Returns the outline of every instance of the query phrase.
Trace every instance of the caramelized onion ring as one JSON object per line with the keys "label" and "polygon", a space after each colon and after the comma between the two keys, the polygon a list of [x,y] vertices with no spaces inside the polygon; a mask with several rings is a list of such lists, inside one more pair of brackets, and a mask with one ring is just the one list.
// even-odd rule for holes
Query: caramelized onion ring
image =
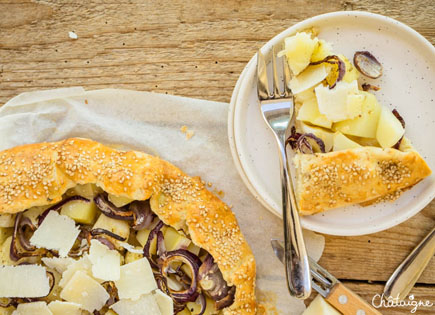
{"label": "caramelized onion ring", "polygon": [[161,259],[160,271],[163,277],[168,277],[168,272],[170,268],[171,263],[178,262],[184,263],[190,268],[192,276],[190,287],[187,289],[179,291],[174,290],[168,287],[171,297],[178,302],[192,302],[196,300],[199,294],[198,285],[198,275],[199,267],[201,263],[200,259],[192,253],[186,250],[182,249],[178,249],[173,251],[167,252],[159,258]]}
{"label": "caramelized onion ring", "polygon": [[98,194],[94,199],[96,206],[100,209],[102,213],[108,217],[119,220],[128,221],[134,221],[134,215],[132,211],[126,210],[123,208],[118,208],[107,199],[104,194]]}

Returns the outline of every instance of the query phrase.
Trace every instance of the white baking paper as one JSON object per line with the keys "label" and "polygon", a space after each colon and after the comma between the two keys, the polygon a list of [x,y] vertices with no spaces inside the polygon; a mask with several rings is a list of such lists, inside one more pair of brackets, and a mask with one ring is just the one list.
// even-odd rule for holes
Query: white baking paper
{"label": "white baking paper", "polygon": [[[257,264],[257,293],[259,300],[269,307],[268,314],[301,314],[305,308],[303,302],[290,297],[286,285],[284,268],[275,256],[270,245],[270,238],[282,238],[282,221],[264,208],[251,194],[244,185],[233,164],[227,137],[227,116],[228,104],[145,92],[111,89],[88,91],[78,87],[74,88],[24,93],[12,99],[0,108],[0,150],[23,144],[47,141],[55,141],[71,137],[86,137],[103,143],[147,152],[158,156],[173,163],[190,175],[200,175],[204,181],[213,183],[209,190],[225,193],[220,195],[227,204],[232,205],[240,226],[255,255]],[[318,261],[323,251],[325,238],[312,232],[304,231],[309,254]],[[181,130],[185,125],[192,136],[189,141]]]}

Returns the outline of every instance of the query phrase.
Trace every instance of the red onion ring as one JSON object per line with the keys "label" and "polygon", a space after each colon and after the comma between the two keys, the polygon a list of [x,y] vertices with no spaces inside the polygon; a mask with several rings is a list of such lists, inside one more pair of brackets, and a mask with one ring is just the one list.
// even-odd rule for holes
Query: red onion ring
{"label": "red onion ring", "polygon": [[105,245],[111,250],[115,250],[116,248],[114,244],[109,240],[106,237],[102,236],[97,236],[93,238],[93,239],[97,240],[104,245]]}
{"label": "red onion ring", "polygon": [[171,297],[175,300],[179,302],[192,302],[196,300],[199,294],[198,285],[198,276],[199,266],[201,263],[200,259],[192,253],[186,250],[182,249],[178,249],[173,251],[167,252],[159,258],[161,259],[160,271],[163,277],[168,277],[168,271],[172,262],[181,262],[187,265],[191,270],[192,277],[190,286],[188,289],[179,291],[174,290],[168,287]]}
{"label": "red onion ring", "polygon": [[[209,253],[200,267],[198,274],[198,278],[199,284],[203,291],[207,292],[210,297],[216,302],[216,306],[218,310],[222,309],[232,304],[234,300],[235,290],[235,286],[229,287],[217,265],[214,261],[213,257]],[[210,287],[210,281],[213,284]],[[205,284],[207,285],[205,288]]]}
{"label": "red onion ring", "polygon": [[[24,257],[41,256],[48,252],[45,248],[37,249],[30,244],[28,239],[23,235],[25,227],[29,227],[33,231],[37,229],[33,224],[30,219],[24,216],[23,213],[18,213],[15,219],[14,226],[14,230],[12,235],[12,239],[10,248],[9,253],[11,260],[16,261]],[[24,250],[21,249],[23,246]]]}
{"label": "red onion ring", "polygon": [[346,71],[346,67],[345,64],[338,56],[334,55],[330,55],[319,61],[309,63],[311,64],[309,65],[318,65],[324,63],[334,64],[338,66],[338,74],[337,78],[333,84],[329,86],[330,89],[334,88],[338,82],[342,80],[344,76]]}
{"label": "red onion ring", "polygon": [[118,235],[108,230],[101,228],[95,228],[90,231],[91,236],[97,236],[103,234],[120,241],[125,241],[128,240],[124,237]]}
{"label": "red onion ring", "polygon": [[354,55],[353,61],[355,66],[359,72],[368,77],[374,79],[378,78],[382,75],[383,69],[381,64],[370,52],[366,51],[357,51]]}
{"label": "red onion ring", "polygon": [[291,149],[296,149],[297,147],[297,141],[302,134],[296,132],[296,129],[293,125],[291,129],[291,134],[286,140],[285,145],[290,144],[290,146],[293,148]]}
{"label": "red onion ring", "polygon": [[[397,119],[398,119],[404,129],[405,127],[405,122],[403,118],[395,108],[392,112]],[[401,142],[402,142],[403,138],[403,135],[398,141],[392,148],[399,150]]]}
{"label": "red onion ring", "polygon": [[153,268],[158,268],[157,264],[153,258],[150,252],[151,244],[154,239],[154,238],[158,237],[158,233],[164,225],[163,221],[159,221],[155,227],[151,231],[149,235],[146,243],[143,250],[144,257],[145,257],[149,260],[150,264]]}
{"label": "red onion ring", "polygon": [[135,201],[129,205],[129,210],[133,212],[134,216],[134,221],[132,227],[135,230],[141,230],[145,228],[149,228],[155,216],[155,215],[151,210],[149,200],[145,200],[147,201]]}
{"label": "red onion ring", "polygon": [[236,287],[234,286],[232,286],[225,297],[221,299],[216,301],[216,308],[217,310],[221,310],[233,304],[234,300],[235,293]]}
{"label": "red onion ring", "polygon": [[311,133],[307,133],[300,136],[297,141],[297,146],[300,152],[306,154],[313,154],[315,153],[312,145],[309,140],[310,139],[314,140],[317,145],[318,145],[319,149],[320,152],[325,153],[325,145],[323,141],[324,140],[322,140]]}
{"label": "red onion ring", "polygon": [[203,315],[205,313],[206,309],[207,306],[205,297],[203,293],[201,293],[198,297],[195,303],[201,306],[200,312],[196,315]]}
{"label": "red onion ring", "polygon": [[100,194],[93,198],[96,205],[100,210],[102,213],[108,217],[119,220],[128,221],[134,221],[134,215],[132,211],[125,210],[124,208],[119,208],[117,207],[108,200],[103,194]]}

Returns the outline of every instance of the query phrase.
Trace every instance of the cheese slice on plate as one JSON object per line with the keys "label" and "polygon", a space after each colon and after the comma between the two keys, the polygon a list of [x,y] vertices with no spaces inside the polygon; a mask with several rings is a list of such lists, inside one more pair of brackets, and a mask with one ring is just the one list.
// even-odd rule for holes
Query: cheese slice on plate
{"label": "cheese slice on plate", "polygon": [[89,259],[92,264],[92,273],[94,277],[102,280],[109,281],[119,280],[120,276],[120,272],[121,256],[117,250],[111,250],[105,245],[103,245],[100,241],[93,239],[95,240],[91,240],[91,244],[89,252]]}
{"label": "cheese slice on plate", "polygon": [[18,266],[0,266],[0,297],[18,297],[22,298],[43,297],[49,294],[50,288],[49,279],[47,276],[46,270],[44,267],[37,265],[20,265]]}
{"label": "cheese slice on plate", "polygon": [[357,106],[361,109],[361,105],[357,102],[351,101],[348,104],[348,96],[359,94],[358,85],[356,80],[350,83],[342,81],[338,82],[336,86],[332,89],[326,86],[320,85],[315,88],[315,92],[320,113],[326,116],[330,121],[336,122],[354,118],[358,111],[351,107],[352,105]]}
{"label": "cheese slice on plate", "polygon": [[60,293],[60,297],[66,301],[76,303],[80,305],[84,309],[92,313],[93,311],[101,309],[109,298],[110,297],[106,290],[96,280],[92,278],[83,271],[77,271],[72,278],[68,282]]}
{"label": "cheese slice on plate", "polygon": [[62,273],[62,278],[59,283],[59,286],[63,288],[69,281],[74,275],[77,271],[81,271],[85,273],[90,276],[92,276],[92,265],[88,257],[88,255],[85,255],[85,256],[69,265],[66,270]]}
{"label": "cheese slice on plate", "polygon": [[53,315],[53,314],[47,306],[46,302],[38,301],[39,302],[23,303],[18,305],[16,310],[11,314],[13,315]]}
{"label": "cheese slice on plate", "polygon": [[172,298],[165,294],[160,290],[157,290],[153,292],[154,297],[159,307],[160,311],[162,315],[173,315],[174,313],[174,309],[173,302]]}
{"label": "cheese slice on plate", "polygon": [[67,269],[69,265],[76,262],[77,261],[72,258],[68,257],[67,258],[55,257],[50,258],[48,257],[43,257],[41,260],[46,266],[57,271],[57,272],[62,273]]}
{"label": "cheese slice on plate", "polygon": [[152,270],[147,258],[142,258],[131,263],[121,266],[121,272],[120,279],[114,282],[118,290],[118,294],[120,299],[130,299],[134,300],[138,299],[141,295],[149,293],[157,288],[157,284],[156,284]]}
{"label": "cheese slice on plate", "polygon": [[34,233],[30,240],[31,244],[39,248],[44,248],[58,251],[61,257],[66,257],[73,246],[76,239],[80,232],[79,228],[75,226],[75,221],[67,216],[61,215],[54,211],[50,211],[42,223]]}
{"label": "cheese slice on plate", "polygon": [[[135,300],[126,299],[122,299],[110,307],[112,309],[119,315],[166,315],[160,312],[159,306],[156,301],[152,294],[145,294],[147,295],[142,295],[139,299]],[[172,315],[173,313],[169,314]]]}
{"label": "cheese slice on plate", "polygon": [[295,77],[289,82],[289,86],[294,94],[297,94],[305,91],[313,87],[318,84],[322,81],[327,77],[329,71],[325,66],[321,64],[321,65],[308,66],[302,73]]}
{"label": "cheese slice on plate", "polygon": [[81,309],[79,304],[69,302],[65,302],[57,300],[56,301],[52,301],[48,306],[53,315],[67,315],[65,314],[72,315],[81,315],[82,313]]}

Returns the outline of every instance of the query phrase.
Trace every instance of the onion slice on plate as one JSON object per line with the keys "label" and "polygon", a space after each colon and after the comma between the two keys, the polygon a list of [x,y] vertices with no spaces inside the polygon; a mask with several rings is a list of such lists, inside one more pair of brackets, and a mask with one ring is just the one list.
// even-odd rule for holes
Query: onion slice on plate
{"label": "onion slice on plate", "polygon": [[370,52],[366,51],[357,51],[354,55],[353,61],[355,66],[359,72],[368,77],[374,79],[379,78],[383,72],[383,68],[381,64]]}
{"label": "onion slice on plate", "polygon": [[[398,119],[401,124],[404,129],[405,127],[405,122],[403,118],[396,109],[393,109],[392,114]],[[403,135],[393,147],[395,149],[399,150],[401,142],[402,142],[403,138]]]}
{"label": "onion slice on plate", "polygon": [[[315,62],[311,62],[310,65],[319,65],[323,63],[327,63],[331,65],[335,65],[337,69],[331,69],[331,71],[327,78],[328,83],[330,89],[334,88],[338,82],[340,82],[343,78],[345,74],[346,70],[346,68],[345,64],[338,56],[334,55],[330,55],[321,60]],[[332,84],[328,80],[329,77],[332,80],[334,72],[332,71],[336,71],[336,77]]]}
{"label": "onion slice on plate", "polygon": [[325,153],[325,145],[322,139],[318,138],[314,134],[310,133],[305,133],[300,136],[297,141],[297,147],[300,152],[306,154],[313,154],[317,151],[318,152]]}

